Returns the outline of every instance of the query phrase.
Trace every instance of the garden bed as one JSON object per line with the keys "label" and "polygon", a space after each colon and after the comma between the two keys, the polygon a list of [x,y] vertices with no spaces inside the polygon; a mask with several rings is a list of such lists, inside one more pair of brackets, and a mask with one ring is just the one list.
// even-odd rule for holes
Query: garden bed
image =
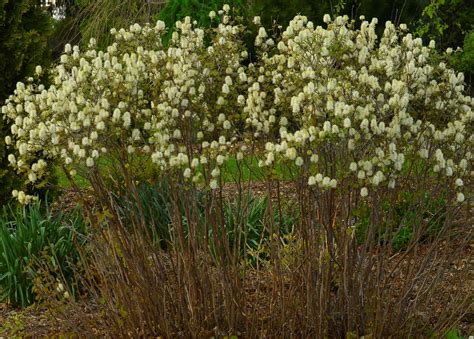
{"label": "garden bed", "polygon": [[[0,304],[0,336],[18,336],[37,337],[65,335],[92,336],[104,336],[111,335],[105,321],[101,321],[105,311],[93,301],[70,304],[66,303],[47,306],[34,305],[26,309],[18,309],[12,308],[5,304]],[[441,287],[434,292],[435,297],[432,304],[423,306],[419,311],[418,317],[422,322],[436,325],[435,320],[442,312],[446,312],[445,306],[454,298],[472,298],[474,294],[474,243],[470,242],[469,246],[465,247],[465,239],[472,239],[472,230],[465,229],[463,234],[457,234],[454,241],[441,243],[437,250],[441,253],[447,251],[454,251],[461,246],[467,248],[462,257],[446,264],[450,267],[443,274]],[[247,303],[243,311],[257,322],[265,329],[269,327],[264,325],[270,323],[272,302],[272,294],[278,291],[272,291],[272,278],[268,271],[261,269],[247,272],[244,283]],[[453,329],[453,333],[459,333],[465,337],[474,334],[474,309],[471,302],[471,308],[458,310],[459,321],[457,327]],[[417,262],[416,253],[402,262],[402,269]],[[390,288],[397,288],[405,283],[402,276],[397,276]],[[419,248],[418,255],[422,256],[426,252],[430,250],[430,243]],[[429,274],[435,277],[437,273],[432,270]],[[259,332],[260,336],[265,336],[265,332]],[[400,252],[396,256],[404,254]],[[209,333],[210,337],[214,333]]]}

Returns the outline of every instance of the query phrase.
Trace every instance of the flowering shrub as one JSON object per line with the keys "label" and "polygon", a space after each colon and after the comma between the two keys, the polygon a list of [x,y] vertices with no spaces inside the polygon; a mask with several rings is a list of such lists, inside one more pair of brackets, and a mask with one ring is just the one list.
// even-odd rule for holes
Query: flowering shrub
{"label": "flowering shrub", "polygon": [[[4,140],[19,153],[8,157],[15,170],[28,173],[29,182],[35,183],[40,179],[49,163],[58,160],[71,175],[81,174],[90,178],[97,172],[97,160],[107,154],[126,165],[135,153],[149,157],[163,173],[174,173],[186,181],[215,189],[221,184],[219,179],[222,166],[230,156],[240,161],[250,155],[259,157],[259,166],[270,171],[276,163],[292,163],[309,186],[324,190],[335,189],[346,180],[357,186],[362,197],[368,196],[380,186],[393,188],[400,177],[417,173],[430,173],[450,183],[461,203],[465,198],[464,185],[472,181],[473,111],[474,99],[463,94],[463,77],[439,62],[433,43],[423,47],[421,39],[413,39],[404,26],[396,27],[388,21],[380,41],[375,32],[377,20],[363,21],[357,30],[347,16],[332,19],[325,15],[326,28],[316,27],[304,17],[297,16],[278,39],[272,39],[262,26],[255,40],[260,59],[245,66],[242,61],[248,56],[240,39],[245,27],[232,21],[229,6],[222,11],[209,14],[217,27],[206,30],[196,26],[189,17],[177,24],[169,46],[165,48],[160,40],[167,30],[160,20],[154,27],[134,25],[128,30],[111,30],[116,41],[104,51],[94,50],[94,39],[85,52],[68,44],[59,64],[51,73],[52,86],[20,83],[1,111],[12,121],[11,134]],[[29,202],[31,196],[14,191],[21,202]],[[38,152],[44,156],[40,159],[33,158]]]}
{"label": "flowering shrub", "polygon": [[328,29],[316,28],[303,17],[297,17],[283,34],[274,54],[262,57],[263,69],[270,70],[268,75],[261,74],[261,82],[250,90],[256,94],[247,99],[247,109],[251,116],[248,120],[258,133],[270,134],[271,127],[278,129],[280,137],[276,143],[272,141],[266,144],[266,158],[264,165],[270,166],[276,158],[294,162],[298,166],[306,165],[309,185],[317,185],[323,188],[335,188],[338,182],[348,179],[360,183],[362,196],[366,196],[380,185],[394,187],[399,177],[414,174],[406,168],[428,169],[449,180],[458,190],[458,201],[464,201],[462,178],[472,179],[470,163],[473,140],[473,99],[463,95],[463,75],[446,68],[445,63],[437,63],[433,43],[428,47],[422,46],[421,40],[404,33],[405,26],[396,27],[388,22],[379,43],[374,30],[377,20],[363,21],[359,30],[352,30],[346,17],[338,17],[333,23],[327,15],[324,20],[329,24]]}
{"label": "flowering shrub", "polygon": [[[254,318],[247,320],[245,293],[242,282],[241,246],[251,234],[249,204],[243,181],[255,177],[251,171],[259,170],[268,197],[261,228],[270,236],[257,249],[269,248],[267,265],[271,268],[273,295],[268,325],[272,333],[321,337],[371,334],[375,337],[421,333],[418,305],[431,305],[436,283],[428,273],[438,269],[453,252],[431,254],[453,222],[460,229],[469,222],[460,217],[461,203],[472,197],[473,99],[463,94],[463,77],[447,67],[433,48],[412,37],[404,25],[396,27],[388,21],[380,39],[375,32],[377,20],[363,21],[358,29],[347,17],[324,17],[327,28],[317,27],[303,16],[297,16],[280,36],[272,36],[261,26],[254,41],[258,57],[250,62],[242,40],[246,28],[231,17],[231,9],[225,5],[222,11],[210,13],[211,27],[203,30],[188,17],[178,23],[166,48],[162,42],[167,30],[163,22],[111,31],[116,41],[104,51],[97,50],[93,39],[86,51],[67,45],[59,64],[50,74],[53,86],[20,83],[1,111],[12,121],[11,135],[5,139],[15,153],[8,156],[13,169],[26,173],[33,184],[42,178],[45,169],[58,163],[70,177],[81,175],[89,180],[105,211],[88,214],[92,223],[103,225],[105,217],[110,226],[95,243],[94,264],[101,276],[101,291],[121,333],[180,334],[210,333],[232,335],[246,324],[261,326]],[[151,161],[165,181],[170,194],[168,226],[172,252],[164,254],[154,249],[146,220],[148,212],[138,191],[136,159]],[[280,183],[286,184],[298,205],[288,207],[297,218],[291,234],[284,236]],[[113,167],[126,193],[122,216],[104,179],[108,174],[103,162]],[[231,168],[235,169],[235,214],[226,220],[224,186]],[[430,236],[429,229],[436,228],[431,250],[420,256],[416,246],[420,240]],[[403,192],[416,193],[399,211],[390,204],[403,197]],[[397,242],[395,233],[406,250],[402,256],[390,255]],[[13,192],[21,202],[27,203],[33,198],[24,192]],[[404,277],[403,287],[394,283],[394,277]],[[122,317],[123,305],[127,305],[128,317]],[[443,198],[441,206],[428,203]],[[412,258],[415,265],[401,269]],[[253,24],[260,26],[260,18],[256,17]],[[289,266],[281,259],[291,257]],[[452,324],[439,318],[438,324]]]}

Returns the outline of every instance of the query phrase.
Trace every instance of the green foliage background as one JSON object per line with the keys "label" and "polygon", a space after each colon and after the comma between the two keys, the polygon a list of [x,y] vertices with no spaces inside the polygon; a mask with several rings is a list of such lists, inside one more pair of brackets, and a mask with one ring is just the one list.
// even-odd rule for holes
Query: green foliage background
{"label": "green foliage background", "polygon": [[438,49],[443,50],[449,47],[454,49],[461,47],[462,51],[452,56],[449,61],[452,67],[460,71],[465,73],[467,86],[472,96],[474,93],[474,3],[472,0],[431,0],[429,4],[424,8],[420,17],[416,22],[416,34],[426,40],[434,40]]}
{"label": "green foliage background", "polygon": [[417,34],[424,38],[435,40],[439,48],[445,49],[449,47],[455,48],[462,47],[466,34],[474,28],[474,2],[471,0],[431,0],[429,4],[425,7],[417,24]]}

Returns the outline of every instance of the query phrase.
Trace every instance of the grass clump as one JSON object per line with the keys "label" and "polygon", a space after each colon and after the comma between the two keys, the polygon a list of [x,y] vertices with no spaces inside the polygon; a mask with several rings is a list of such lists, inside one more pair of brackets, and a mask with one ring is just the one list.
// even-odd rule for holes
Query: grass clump
{"label": "grass clump", "polygon": [[86,224],[79,209],[66,213],[61,212],[54,214],[49,208],[38,202],[23,208],[5,207],[0,219],[0,300],[16,306],[26,306],[32,304],[36,299],[37,295],[34,291],[34,283],[40,270],[49,267],[56,281],[56,286],[50,286],[53,291],[58,287],[60,282],[66,284],[69,291],[75,292],[78,286],[74,285],[73,266],[78,263],[79,257],[78,248],[83,241],[82,237],[86,230]]}

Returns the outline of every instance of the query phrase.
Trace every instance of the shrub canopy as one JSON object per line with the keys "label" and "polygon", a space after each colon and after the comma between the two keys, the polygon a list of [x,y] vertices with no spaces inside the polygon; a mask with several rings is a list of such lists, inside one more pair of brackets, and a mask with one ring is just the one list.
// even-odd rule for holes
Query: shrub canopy
{"label": "shrub canopy", "polygon": [[[91,178],[99,174],[98,163],[101,157],[115,157],[125,166],[134,154],[149,157],[161,172],[203,189],[214,189],[221,185],[220,172],[227,160],[234,157],[237,161],[256,156],[260,167],[270,175],[277,163],[293,164],[310,186],[322,191],[331,190],[347,182],[364,197],[381,188],[394,188],[402,178],[413,176],[416,168],[428,169],[435,180],[445,180],[460,202],[472,182],[473,116],[474,99],[464,94],[463,74],[449,68],[434,48],[434,42],[425,47],[420,38],[414,38],[403,24],[398,27],[386,21],[382,38],[376,36],[377,19],[362,21],[359,27],[346,16],[335,17],[324,16],[325,27],[317,26],[303,16],[294,17],[278,41],[261,26],[255,41],[258,59],[246,65],[247,54],[242,38],[246,28],[232,19],[230,7],[224,6],[224,11],[209,13],[214,26],[206,30],[194,25],[189,17],[178,23],[166,48],[161,41],[167,29],[161,20],[154,26],[133,24],[129,30],[112,30],[116,41],[104,51],[96,51],[94,39],[85,51],[67,45],[59,64],[51,73],[52,86],[20,83],[1,111],[13,122],[11,135],[6,140],[19,155],[9,155],[10,165],[28,175],[30,182],[37,183],[52,160],[59,160],[71,175],[79,174]],[[32,199],[23,192],[14,192],[23,203]],[[43,156],[38,160],[33,156],[39,153]],[[259,17],[253,22],[259,26]]]}

